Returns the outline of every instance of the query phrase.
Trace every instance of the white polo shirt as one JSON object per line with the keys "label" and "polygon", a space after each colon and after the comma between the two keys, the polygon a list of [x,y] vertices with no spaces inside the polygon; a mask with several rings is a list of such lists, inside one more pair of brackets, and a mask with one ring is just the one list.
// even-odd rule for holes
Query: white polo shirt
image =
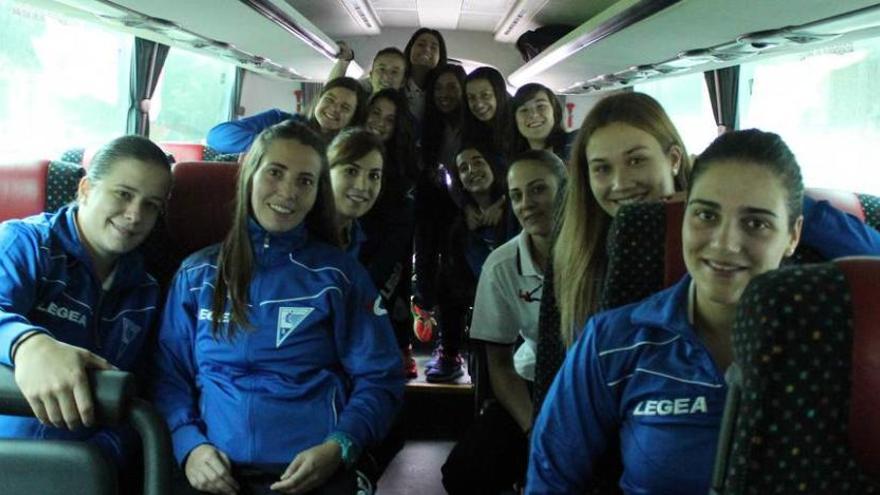
{"label": "white polo shirt", "polygon": [[514,354],[514,365],[518,374],[527,380],[533,381],[536,356],[539,310],[543,284],[543,275],[534,264],[528,245],[526,232],[521,233],[496,249],[486,259],[477,287],[470,333],[471,338],[502,344],[514,344],[520,334],[525,341]]}

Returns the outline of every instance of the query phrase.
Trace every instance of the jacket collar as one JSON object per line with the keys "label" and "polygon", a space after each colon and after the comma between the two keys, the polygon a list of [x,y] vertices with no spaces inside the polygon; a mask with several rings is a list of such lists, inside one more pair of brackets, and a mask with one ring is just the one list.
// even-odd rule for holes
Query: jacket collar
{"label": "jacket collar", "polygon": [[252,215],[248,219],[248,232],[255,259],[257,263],[262,264],[270,263],[278,256],[286,256],[298,248],[305,244],[308,237],[308,232],[304,221],[292,230],[280,233],[270,233],[260,225]]}
{"label": "jacket collar", "polygon": [[543,273],[540,272],[535,265],[532,257],[528,240],[528,235],[523,229],[517,236],[517,266],[519,273],[519,275],[527,277],[531,276],[541,278],[543,278]]}
{"label": "jacket collar", "polygon": [[676,334],[693,336],[695,332],[692,325],[689,321],[688,312],[689,289],[691,284],[691,277],[686,274],[681,280],[672,286],[645,299],[634,309],[631,315],[631,320],[634,325],[642,325],[662,328]]}

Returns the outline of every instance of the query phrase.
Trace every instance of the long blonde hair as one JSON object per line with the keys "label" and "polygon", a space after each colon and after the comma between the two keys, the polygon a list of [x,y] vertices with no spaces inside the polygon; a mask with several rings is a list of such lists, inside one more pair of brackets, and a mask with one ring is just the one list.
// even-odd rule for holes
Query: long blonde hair
{"label": "long blonde hair", "polygon": [[[574,340],[575,332],[584,326],[588,317],[597,310],[599,295],[607,263],[606,240],[611,218],[601,207],[592,192],[585,148],[595,131],[612,123],[625,123],[650,134],[657,140],[664,151],[669,151],[672,146],[679,146],[682,156],[681,171],[689,170],[686,148],[678,132],[659,102],[644,93],[627,92],[609,96],[599,101],[586,116],[575,140],[570,166],[570,180],[561,217],[559,235],[553,248],[554,284],[556,298],[560,316],[560,335],[565,346],[569,347]],[[676,190],[685,190],[685,172],[676,175]]]}
{"label": "long blonde hair", "polygon": [[[304,124],[288,120],[267,128],[256,138],[240,169],[237,183],[232,227],[222,243],[217,264],[217,275],[212,304],[212,332],[216,338],[222,335],[230,339],[234,337],[237,328],[250,329],[250,324],[247,315],[249,285],[253,276],[254,256],[248,231],[248,221],[251,214],[251,197],[254,177],[270,144],[278,139],[295,140],[315,150],[321,158],[322,165],[318,183],[318,189],[316,201],[304,220],[309,233],[321,240],[337,246],[341,245],[334,227],[335,210],[326,156],[326,145],[320,136]],[[223,321],[227,297],[231,300],[231,314],[224,333],[219,330]]]}

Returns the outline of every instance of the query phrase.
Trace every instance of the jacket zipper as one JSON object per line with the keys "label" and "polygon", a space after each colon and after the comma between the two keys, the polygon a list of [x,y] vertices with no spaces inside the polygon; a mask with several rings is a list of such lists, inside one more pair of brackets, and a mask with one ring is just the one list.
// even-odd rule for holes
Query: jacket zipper
{"label": "jacket zipper", "polygon": [[93,332],[93,336],[97,350],[102,350],[102,345],[100,331],[100,320],[102,312],[102,306],[105,295],[105,290],[100,289],[98,301],[93,312],[93,319],[92,324]]}

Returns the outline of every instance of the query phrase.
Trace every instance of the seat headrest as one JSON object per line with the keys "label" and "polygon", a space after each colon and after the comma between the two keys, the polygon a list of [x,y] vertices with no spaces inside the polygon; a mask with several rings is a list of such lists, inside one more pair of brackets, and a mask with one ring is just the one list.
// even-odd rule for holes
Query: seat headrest
{"label": "seat headrest", "polygon": [[851,396],[849,424],[849,436],[850,444],[857,461],[866,473],[876,479],[880,480],[880,306],[877,302],[880,295],[880,258],[855,257],[840,259],[835,262],[843,273],[849,286],[853,313],[853,334]]}
{"label": "seat headrest", "polygon": [[173,190],[167,207],[166,224],[169,235],[178,248],[187,254],[212,244],[222,241],[231,226],[232,215],[239,164],[234,162],[183,162],[175,164],[172,170],[174,178]]}
{"label": "seat headrest", "polygon": [[206,160],[205,151],[205,146],[201,144],[195,143],[168,142],[158,143],[159,147],[167,153],[170,153],[174,158],[175,162],[194,162]]}
{"label": "seat headrest", "polygon": [[29,162],[4,164],[0,165],[0,221],[17,218],[22,218],[43,212],[47,203],[47,181],[50,164],[49,159]]}

